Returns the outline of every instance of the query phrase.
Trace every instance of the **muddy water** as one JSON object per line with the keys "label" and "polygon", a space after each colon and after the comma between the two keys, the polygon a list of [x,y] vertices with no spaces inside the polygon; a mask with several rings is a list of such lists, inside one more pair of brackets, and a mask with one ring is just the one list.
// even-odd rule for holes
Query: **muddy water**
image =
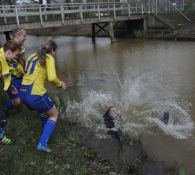
{"label": "muddy water", "polygon": [[[195,51],[195,44],[191,42],[160,41],[139,39],[129,39],[111,44],[109,38],[97,38],[96,44],[92,44],[91,39],[84,37],[39,37],[29,36],[26,41],[27,51],[27,55],[35,51],[41,43],[47,39],[53,39],[58,43],[57,60],[57,65],[60,78],[74,86],[74,88],[67,93],[71,100],[74,108],[70,107],[72,114],[76,110],[83,121],[83,123],[89,126],[97,127],[99,121],[104,111],[105,106],[113,104],[117,106],[125,120],[122,127],[126,134],[132,136],[136,136],[140,138],[148,154],[153,156],[157,160],[164,161],[170,165],[184,165],[192,175],[195,174],[194,161],[195,163],[195,135],[194,131],[195,109]],[[168,125],[163,124],[160,120],[160,118],[166,110],[170,112],[170,120]],[[99,104],[104,103],[103,107]]]}

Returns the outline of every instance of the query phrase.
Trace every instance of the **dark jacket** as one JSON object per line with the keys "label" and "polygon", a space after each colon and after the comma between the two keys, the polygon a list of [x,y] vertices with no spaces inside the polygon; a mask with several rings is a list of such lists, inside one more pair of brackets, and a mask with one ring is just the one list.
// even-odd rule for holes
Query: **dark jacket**
{"label": "dark jacket", "polygon": [[115,127],[114,120],[114,118],[113,117],[108,115],[105,115],[103,116],[105,125],[107,128],[111,128],[110,129]]}

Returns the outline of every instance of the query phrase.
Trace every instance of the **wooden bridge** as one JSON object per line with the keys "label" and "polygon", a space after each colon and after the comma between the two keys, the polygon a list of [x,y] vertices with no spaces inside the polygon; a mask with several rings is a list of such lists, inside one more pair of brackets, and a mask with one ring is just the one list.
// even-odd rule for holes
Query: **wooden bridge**
{"label": "wooden bridge", "polygon": [[[110,27],[110,34],[114,39],[113,32],[112,22],[117,21],[131,20],[140,19],[144,19],[144,15],[149,14],[156,14],[160,11],[166,12],[171,9],[167,1],[169,0],[164,0],[164,3],[160,5],[157,0],[144,0],[140,1],[127,2],[115,3],[65,3],[61,4],[33,5],[6,5],[0,6],[0,32],[9,32],[17,27],[21,27],[27,29],[32,29],[63,26],[71,25],[88,24],[92,24],[92,33],[95,38],[96,33],[95,30],[95,24],[102,23],[107,23]],[[103,30],[103,27],[99,26],[99,28]]]}

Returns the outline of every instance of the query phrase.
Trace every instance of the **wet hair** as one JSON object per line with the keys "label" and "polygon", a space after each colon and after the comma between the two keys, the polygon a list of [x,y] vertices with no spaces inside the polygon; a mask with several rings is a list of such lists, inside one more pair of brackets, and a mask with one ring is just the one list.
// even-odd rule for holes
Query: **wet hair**
{"label": "wet hair", "polygon": [[10,40],[6,42],[3,46],[4,51],[11,50],[11,52],[16,52],[14,51],[20,50],[20,45],[19,47],[18,43],[14,42],[16,41]]}
{"label": "wet hair", "polygon": [[13,30],[11,36],[12,34],[13,39],[14,38],[19,34],[22,32],[25,32],[25,29],[21,28],[17,28]]}
{"label": "wet hair", "polygon": [[113,108],[115,108],[115,106],[110,106],[107,110],[103,116],[104,117],[109,116],[110,110]]}
{"label": "wet hair", "polygon": [[39,48],[37,53],[39,62],[41,66],[45,66],[46,62],[46,54],[50,54],[51,52],[56,50],[57,49],[57,45],[54,41],[50,40],[48,42],[43,45]]}
{"label": "wet hair", "polygon": [[107,110],[105,114],[103,115],[104,121],[104,123],[107,128],[111,128],[115,127],[114,121],[114,117],[109,115],[111,109],[115,107],[114,106],[110,106]]}

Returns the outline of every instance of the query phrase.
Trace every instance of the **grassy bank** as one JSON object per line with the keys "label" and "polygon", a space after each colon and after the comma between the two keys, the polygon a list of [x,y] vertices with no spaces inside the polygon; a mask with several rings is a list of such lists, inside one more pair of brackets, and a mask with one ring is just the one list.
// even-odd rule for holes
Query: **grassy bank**
{"label": "grassy bank", "polygon": [[[36,145],[39,140],[41,133],[41,123],[40,118],[37,113],[29,110],[23,104],[17,108],[9,112],[8,119],[8,124],[5,129],[8,137],[12,139],[13,143],[9,145],[4,145],[0,146],[0,175],[58,175],[135,175],[146,175],[150,171],[150,175],[154,175],[158,174],[165,175],[169,173],[172,175],[176,175],[175,169],[167,167],[161,162],[154,161],[145,154],[139,141],[128,143],[126,139],[119,144],[114,140],[97,139],[93,133],[89,134],[88,128],[82,130],[82,127],[75,123],[59,118],[57,127],[50,140],[49,141],[49,145],[52,149],[52,153],[47,153],[36,151]],[[60,96],[53,92],[52,95],[57,107],[61,110],[65,110],[67,103],[66,99],[60,100]],[[0,105],[7,99],[6,94],[0,91]],[[106,155],[112,154],[112,158],[110,159],[106,158]],[[99,156],[100,154],[104,159]],[[104,150],[102,151],[96,151],[98,150]],[[105,160],[111,160],[109,162]]]}
{"label": "grassy bank", "polygon": [[[119,169],[105,160],[103,160],[89,149],[79,144],[72,129],[77,126],[66,121],[59,119],[58,125],[52,137],[49,142],[53,152],[49,154],[45,153],[36,151],[36,145],[39,139],[41,131],[41,124],[39,116],[34,112],[31,111],[24,106],[20,106],[18,109],[14,110],[9,113],[9,122],[5,129],[6,129],[7,135],[12,139],[14,143],[10,145],[6,145],[0,146],[0,175],[23,175],[46,174],[59,175],[63,174],[70,175],[92,175],[98,174],[104,175],[113,174],[113,172],[119,172]],[[1,94],[1,97],[5,99],[6,97]]]}

